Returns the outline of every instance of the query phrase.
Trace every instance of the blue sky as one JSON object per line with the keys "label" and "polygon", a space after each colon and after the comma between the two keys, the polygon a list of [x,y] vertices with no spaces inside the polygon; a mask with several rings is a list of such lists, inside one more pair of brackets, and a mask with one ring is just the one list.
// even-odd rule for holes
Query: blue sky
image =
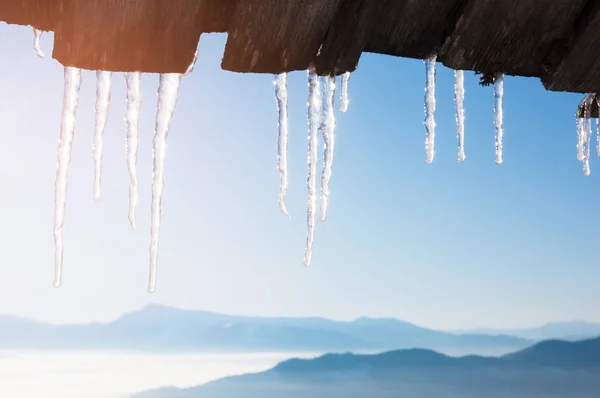
{"label": "blue sky", "polygon": [[[348,320],[360,316],[395,317],[433,328],[510,327],[533,326],[547,321],[581,319],[600,322],[600,266],[596,256],[600,233],[600,219],[596,201],[600,196],[600,161],[592,158],[592,175],[586,178],[577,159],[574,111],[582,95],[546,92],[538,80],[508,77],[505,82],[505,120],[504,165],[495,165],[492,89],[479,87],[474,73],[466,72],[466,162],[458,165],[452,71],[438,65],[436,157],[432,165],[425,162],[423,111],[425,72],[422,61],[366,54],[350,82],[350,110],[339,118],[328,222],[317,224],[312,268],[301,266],[305,239],[307,122],[306,118],[307,84],[305,71],[290,74],[289,220],[279,213],[276,162],[277,118],[272,75],[245,75],[221,71],[220,66],[226,35],[202,36],[198,63],[192,75],[185,77],[168,141],[157,293],[147,295],[151,159],[158,76],[145,75],[139,164],[140,196],[136,232],[130,230],[127,219],[128,178],[125,160],[124,81],[121,74],[114,74],[110,120],[106,131],[102,199],[96,204],[93,199],[92,135],[95,74],[85,71],[70,176],[66,224],[63,287],[53,289],[53,188],[62,99],[63,67],[51,58],[39,60],[33,50],[31,29],[1,24],[0,73],[0,176],[3,188],[0,197],[0,239],[5,243],[0,268],[0,313],[28,316],[55,322],[106,321],[151,302],[189,308],[250,315],[322,316]],[[51,53],[52,35],[45,35],[41,41],[46,52]]]}

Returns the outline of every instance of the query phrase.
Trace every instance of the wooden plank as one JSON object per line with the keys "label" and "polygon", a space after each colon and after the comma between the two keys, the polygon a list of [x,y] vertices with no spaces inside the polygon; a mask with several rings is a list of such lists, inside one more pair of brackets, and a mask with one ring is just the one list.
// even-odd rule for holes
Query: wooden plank
{"label": "wooden plank", "polygon": [[423,59],[439,52],[446,38],[451,32],[464,7],[465,0],[380,0],[384,3],[381,11],[371,25],[372,33],[364,51],[419,59]]}
{"label": "wooden plank", "polygon": [[164,0],[104,0],[100,1],[75,1],[61,17],[63,21],[55,33],[55,43],[53,56],[64,65],[75,66],[91,70],[105,70],[126,72],[135,71],[162,73],[184,73],[192,61],[197,47],[202,28],[198,21],[205,2],[200,0],[170,0],[166,8]]}
{"label": "wooden plank", "polygon": [[552,54],[553,57],[548,59],[549,66],[546,73],[542,74],[542,81],[546,89],[556,91],[566,91],[584,93],[596,93],[600,91],[600,1],[594,0],[589,0],[571,31],[570,37],[562,43],[558,43]]}
{"label": "wooden plank", "polygon": [[237,3],[232,19],[222,65],[223,69],[236,72],[271,73],[275,74],[297,70],[306,70],[312,64],[331,24],[343,0],[244,0]]}
{"label": "wooden plank", "polygon": [[[54,31],[59,20],[59,16],[64,11],[65,1],[61,0],[0,0],[0,20],[4,21],[9,24],[30,25],[38,29],[46,31]],[[68,4],[71,0],[66,1]]]}
{"label": "wooden plank", "polygon": [[456,69],[496,72],[522,76],[540,76],[543,62],[552,45],[561,40],[577,19],[587,0],[488,0],[484,1],[470,1],[458,22],[456,28],[443,47],[440,58],[446,66]]}

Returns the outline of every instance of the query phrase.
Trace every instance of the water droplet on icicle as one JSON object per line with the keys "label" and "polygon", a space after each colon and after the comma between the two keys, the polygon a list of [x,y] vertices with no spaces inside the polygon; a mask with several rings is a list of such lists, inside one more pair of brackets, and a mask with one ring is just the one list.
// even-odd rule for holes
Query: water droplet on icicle
{"label": "water droplet on icicle", "polygon": [[340,112],[344,113],[347,112],[349,106],[348,85],[350,77],[350,72],[347,72],[342,75],[341,81],[342,79],[341,86],[341,93]]}
{"label": "water droplet on icicle", "polygon": [[71,160],[71,151],[75,132],[76,112],[79,100],[79,95],[82,79],[82,74],[81,69],[70,67],[64,67],[64,74],[65,83],[64,88],[60,139],[58,150],[58,161],[56,178],[55,183],[54,235],[55,247],[55,265],[54,286],[59,287],[62,282],[63,242],[62,233],[66,208],[66,199],[68,183],[68,172]]}
{"label": "water droplet on icicle", "polygon": [[322,106],[323,110],[322,121],[322,133],[324,145],[324,164],[321,177],[321,220],[325,221],[327,217],[327,213],[329,198],[329,185],[332,173],[332,165],[335,146],[335,131],[336,123],[334,109],[334,101],[336,85],[336,81],[335,77],[325,77],[323,81],[325,96]]}
{"label": "water droplet on icicle", "polygon": [[456,118],[457,127],[458,149],[458,160],[461,164],[466,158],[464,146],[464,130],[465,116],[464,101],[465,97],[464,78],[464,71],[460,70],[454,70],[455,80],[455,96]]}
{"label": "water droplet on icicle", "polygon": [[160,74],[160,83],[158,91],[158,102],[155,131],[153,139],[154,166],[152,188],[151,230],[150,259],[150,272],[148,290],[151,293],[155,291],[157,278],[158,242],[162,207],[162,201],[164,186],[164,165],[166,145],[166,141],[169,131],[170,125],[178,99],[180,83],[182,75],[174,73]]}
{"label": "water droplet on icicle", "polygon": [[277,145],[278,163],[277,168],[280,175],[279,207],[281,212],[289,217],[285,204],[286,192],[288,184],[288,163],[287,159],[288,153],[288,102],[287,79],[287,73],[282,73],[276,77],[275,84],[275,90],[278,114],[278,140]]}
{"label": "water droplet on icicle", "polygon": [[94,197],[97,201],[100,197],[101,191],[102,156],[103,156],[103,136],[107,122],[110,104],[111,88],[111,81],[112,73],[107,71],[97,71],[96,99],[95,106],[95,126],[93,144],[94,174]]}
{"label": "water droplet on icicle", "polygon": [[496,148],[496,164],[500,165],[503,161],[503,137],[504,133],[503,122],[503,106],[504,84],[504,74],[499,73],[495,78],[494,83],[494,89],[495,105],[494,110],[495,114],[494,121],[496,132],[495,144]]}
{"label": "water droplet on icicle", "polygon": [[319,79],[317,75],[314,71],[310,71],[308,81],[309,91],[308,114],[308,119],[309,133],[308,137],[309,145],[307,158],[308,162],[308,177],[307,182],[308,194],[307,217],[307,236],[304,260],[304,266],[310,266],[312,255],[312,248],[314,237],[315,218],[316,196],[316,183],[318,146],[318,133],[321,122],[321,112],[322,102]]}
{"label": "water droplet on icicle", "polygon": [[425,107],[425,119],[424,123],[426,130],[426,155],[427,153],[426,161],[431,164],[434,158],[435,134],[435,129],[436,125],[435,120],[436,98],[435,97],[436,75],[436,61],[437,57],[435,55],[423,61],[425,62],[426,70]]}
{"label": "water droplet on icicle", "polygon": [[33,28],[34,32],[34,49],[38,57],[43,58],[45,57],[45,55],[41,49],[41,43],[40,45],[41,37],[43,32],[39,29]]}
{"label": "water droplet on icicle", "polygon": [[130,72],[125,74],[125,78],[127,87],[127,102],[126,119],[127,137],[126,144],[127,162],[130,179],[129,192],[129,212],[128,216],[131,227],[136,230],[135,215],[138,199],[137,162],[137,156],[139,144],[139,128],[142,99],[141,86],[141,72]]}

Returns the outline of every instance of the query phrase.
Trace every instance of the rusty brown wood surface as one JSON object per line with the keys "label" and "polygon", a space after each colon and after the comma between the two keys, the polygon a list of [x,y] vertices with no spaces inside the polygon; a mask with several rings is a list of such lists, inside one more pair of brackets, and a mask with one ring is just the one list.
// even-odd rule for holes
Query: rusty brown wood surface
{"label": "rusty brown wood surface", "polygon": [[0,0],[0,19],[10,24],[31,25],[40,29],[55,32],[54,58],[65,65],[97,70],[183,73],[192,61],[201,33],[228,32],[222,65],[225,70],[248,73],[277,73],[314,68],[321,75],[338,75],[357,68],[362,54],[366,52],[421,59],[436,54],[439,62],[453,69],[472,70],[489,74],[499,73],[540,78],[548,90],[586,93],[600,91],[600,0]]}

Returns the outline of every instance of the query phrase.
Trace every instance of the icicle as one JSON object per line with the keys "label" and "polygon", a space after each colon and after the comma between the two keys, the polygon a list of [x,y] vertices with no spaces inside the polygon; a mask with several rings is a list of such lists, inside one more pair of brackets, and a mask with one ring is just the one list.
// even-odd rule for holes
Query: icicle
{"label": "icicle", "polygon": [[341,94],[340,112],[344,113],[347,112],[349,104],[348,91],[348,84],[350,77],[350,72],[347,72],[342,75]]}
{"label": "icicle", "polygon": [[141,72],[131,72],[125,74],[125,78],[127,87],[127,108],[126,115],[127,137],[126,147],[127,157],[127,162],[130,178],[129,195],[130,199],[129,210],[129,221],[132,228],[136,230],[135,213],[138,200],[138,187],[136,166],[137,164],[137,157],[139,142],[139,125],[142,100],[141,85]]}
{"label": "icicle", "polygon": [[319,79],[317,75],[314,71],[309,71],[309,92],[308,115],[309,134],[308,139],[309,143],[308,156],[308,163],[309,167],[307,183],[308,191],[307,223],[308,231],[304,260],[304,265],[309,266],[311,262],[312,252],[312,246],[314,238],[315,211],[316,197],[317,152],[317,136],[321,121],[321,104],[322,100],[321,96]]}
{"label": "icicle", "polygon": [[576,118],[577,128],[577,158],[580,162],[584,160],[584,135],[585,135],[583,123],[583,119],[581,118]]}
{"label": "icicle", "polygon": [[153,293],[156,288],[158,249],[158,241],[161,216],[161,208],[164,185],[164,165],[166,142],[171,122],[178,99],[179,88],[182,75],[174,73],[160,74],[160,85],[158,91],[158,103],[155,132],[153,140],[154,164],[152,191],[151,237],[150,254],[150,272],[148,292]]}
{"label": "icicle", "polygon": [[436,128],[435,117],[436,101],[435,96],[436,74],[436,56],[434,55],[424,61],[426,66],[426,79],[425,112],[425,120],[424,124],[426,128],[426,148],[427,156],[426,160],[428,163],[432,163],[434,157],[435,135],[435,126]]}
{"label": "icicle", "polygon": [[278,158],[278,163],[277,167],[280,177],[279,208],[282,213],[289,217],[285,203],[286,193],[288,182],[288,164],[287,160],[288,148],[288,103],[287,80],[287,73],[282,73],[276,77],[275,84],[275,90],[278,114],[278,140],[277,144]]}
{"label": "icicle", "polygon": [[44,59],[45,55],[41,49],[41,43],[40,45],[41,36],[43,32],[39,29],[33,28],[34,32],[34,51],[35,49],[37,56]]}
{"label": "icicle", "polygon": [[[597,147],[597,154],[600,158],[600,113],[596,119],[596,133],[597,141],[596,143]],[[600,101],[598,97],[595,97],[595,100],[596,104],[599,108],[599,113],[600,111]]]}
{"label": "icicle", "polygon": [[591,113],[591,109],[593,98],[592,94],[588,94],[584,101],[584,117],[582,121],[582,136],[583,146],[582,144],[583,154],[584,172],[585,176],[590,176],[590,166],[589,162],[590,158],[590,152],[592,132]]}
{"label": "icicle", "polygon": [[102,164],[103,137],[109,111],[111,90],[111,79],[112,73],[105,71],[97,71],[97,84],[96,91],[95,114],[95,128],[93,146],[94,170],[95,168],[94,183],[94,197],[97,201],[100,197]]}
{"label": "icicle", "polygon": [[464,99],[465,95],[464,82],[464,71],[460,70],[454,70],[455,80],[455,98],[456,114],[458,145],[458,162],[463,163],[466,157],[464,147],[464,124],[465,120]]}
{"label": "icicle", "polygon": [[503,161],[503,137],[504,133],[503,122],[503,103],[504,87],[503,83],[504,79],[504,74],[498,74],[495,79],[494,84],[495,107],[494,109],[495,113],[495,117],[494,121],[496,130],[496,164],[500,165]]}
{"label": "icicle", "polygon": [[335,77],[324,77],[325,99],[323,102],[322,129],[322,133],[324,145],[324,164],[321,179],[321,220],[325,222],[327,215],[329,192],[329,184],[332,172],[332,165],[335,146],[335,125],[336,125],[334,109],[334,101],[336,85],[336,81]]}
{"label": "icicle", "polygon": [[195,65],[197,61],[198,55],[198,48],[197,48],[192,62],[189,66],[184,75],[187,75],[193,72]]}
{"label": "icicle", "polygon": [[70,67],[65,67],[64,71],[65,85],[64,89],[63,106],[60,138],[58,150],[58,163],[55,184],[54,236],[55,244],[55,264],[54,287],[60,287],[62,280],[63,245],[62,234],[66,208],[66,198],[68,183],[68,171],[71,159],[71,152],[75,129],[76,115],[82,79],[81,69]]}

